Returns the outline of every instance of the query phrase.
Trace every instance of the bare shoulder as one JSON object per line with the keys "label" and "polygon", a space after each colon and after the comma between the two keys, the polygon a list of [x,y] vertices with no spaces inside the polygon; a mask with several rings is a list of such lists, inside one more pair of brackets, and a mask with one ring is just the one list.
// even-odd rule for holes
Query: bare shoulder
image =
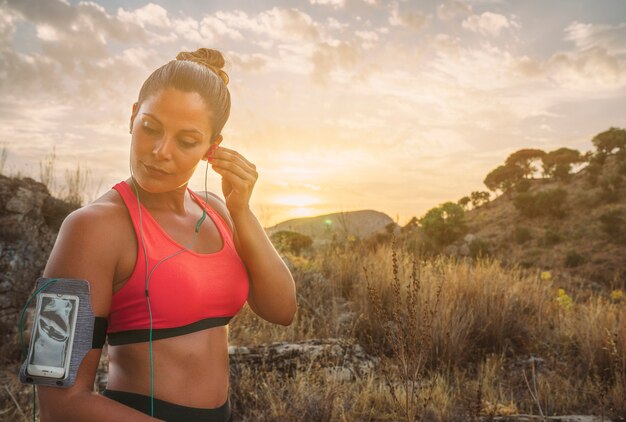
{"label": "bare shoulder", "polygon": [[113,229],[117,226],[125,222],[125,216],[127,212],[122,200],[115,192],[109,191],[97,200],[74,211],[68,215],[61,226],[59,233],[59,237],[64,241],[67,237],[80,239],[84,243],[93,243],[95,247],[99,244],[105,246],[114,240],[115,233],[120,231]]}
{"label": "bare shoulder", "polygon": [[228,224],[233,233],[234,228],[232,219],[224,201],[216,194],[208,191],[208,195],[205,196],[205,191],[201,191],[199,192],[195,192],[200,198],[204,199],[206,198],[208,205],[220,214],[220,215]]}
{"label": "bare shoulder", "polygon": [[92,294],[92,302],[96,315],[107,315],[111,293],[113,276],[120,256],[120,235],[127,230],[116,230],[115,227],[127,223],[123,214],[125,210],[123,206],[115,197],[115,193],[108,192],[99,199],[73,212],[67,216],[62,225],[44,271],[44,277],[72,278],[83,279],[89,281]]}

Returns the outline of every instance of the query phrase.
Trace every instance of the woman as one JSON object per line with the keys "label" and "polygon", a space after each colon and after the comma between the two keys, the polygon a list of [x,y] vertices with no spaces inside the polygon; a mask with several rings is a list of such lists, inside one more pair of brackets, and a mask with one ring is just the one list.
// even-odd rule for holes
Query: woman
{"label": "woman", "polygon": [[[100,354],[100,349],[90,350],[79,368],[75,384],[67,389],[39,387],[41,420],[137,421],[150,419],[150,414],[162,420],[229,420],[227,323],[246,302],[255,313],[270,322],[289,325],[296,311],[295,286],[291,275],[249,207],[250,196],[258,176],[254,165],[236,151],[219,146],[222,141],[221,131],[229,115],[230,99],[222,54],[214,50],[200,49],[193,53],[180,53],[177,58],[158,69],[144,82],[130,118],[131,147],[130,162],[131,177],[92,203],[70,214],[64,222],[44,272],[45,277],[86,279],[90,283],[91,301],[95,316],[108,316],[109,370],[107,389],[102,396],[92,391]],[[221,177],[224,202],[212,193],[196,194],[186,187],[198,164],[205,159]]]}

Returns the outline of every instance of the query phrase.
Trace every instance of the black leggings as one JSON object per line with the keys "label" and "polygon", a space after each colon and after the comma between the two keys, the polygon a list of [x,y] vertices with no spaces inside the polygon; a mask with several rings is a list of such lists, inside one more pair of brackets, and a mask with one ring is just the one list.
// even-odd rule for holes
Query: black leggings
{"label": "black leggings", "polygon": [[[227,422],[232,420],[229,399],[221,406],[217,408],[198,408],[179,405],[154,398],[154,417],[160,419],[170,422],[185,421]],[[151,397],[135,393],[105,389],[102,393],[104,396],[149,415],[151,414]]]}

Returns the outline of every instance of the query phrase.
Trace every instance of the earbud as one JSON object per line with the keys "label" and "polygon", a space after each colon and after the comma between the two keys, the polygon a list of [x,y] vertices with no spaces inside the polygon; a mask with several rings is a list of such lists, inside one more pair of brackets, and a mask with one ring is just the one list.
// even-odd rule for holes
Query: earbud
{"label": "earbud", "polygon": [[206,155],[206,159],[209,160],[211,160],[211,157],[213,153],[218,147],[218,145],[214,144],[212,145],[211,145]]}

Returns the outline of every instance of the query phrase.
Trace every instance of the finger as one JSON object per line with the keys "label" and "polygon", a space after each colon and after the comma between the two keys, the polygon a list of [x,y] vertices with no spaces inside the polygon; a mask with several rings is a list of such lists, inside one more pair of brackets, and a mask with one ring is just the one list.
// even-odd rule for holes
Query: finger
{"label": "finger", "polygon": [[223,176],[229,175],[235,177],[239,180],[250,183],[252,187],[258,178],[258,174],[254,171],[252,172],[243,170],[242,168],[226,161],[217,159],[218,163],[214,162],[212,168],[217,172]]}
{"label": "finger", "polygon": [[233,173],[236,174],[243,179],[247,179],[255,181],[258,179],[258,172],[253,168],[248,165],[241,160],[230,160],[219,158],[214,157],[211,162],[213,166],[218,166],[218,167],[227,169]]}
{"label": "finger", "polygon": [[256,181],[250,178],[243,178],[239,175],[227,169],[218,166],[213,168],[216,172],[222,176],[223,180],[227,180],[235,191],[251,194]]}
{"label": "finger", "polygon": [[240,161],[252,169],[256,170],[256,165],[252,163],[248,160],[242,155],[236,151],[228,148],[220,147],[215,151],[213,156],[218,158],[229,159],[236,161]]}

